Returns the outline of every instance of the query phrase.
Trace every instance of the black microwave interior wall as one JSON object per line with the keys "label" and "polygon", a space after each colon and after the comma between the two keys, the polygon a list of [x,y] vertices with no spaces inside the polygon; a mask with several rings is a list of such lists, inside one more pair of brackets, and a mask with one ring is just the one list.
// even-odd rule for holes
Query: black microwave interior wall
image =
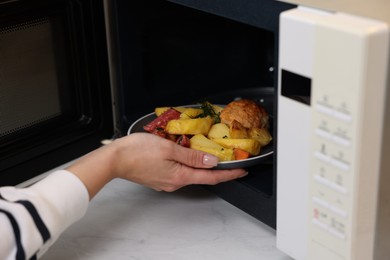
{"label": "black microwave interior wall", "polygon": [[138,2],[115,0],[114,27],[116,34],[114,41],[116,52],[118,84],[118,104],[122,120],[122,132],[125,133],[132,122],[144,114],[152,112],[155,106],[192,104],[202,100],[205,96],[241,88],[249,88],[266,87],[274,85],[275,79],[275,58],[276,34],[271,30],[256,27],[202,11],[168,2],[152,0]]}

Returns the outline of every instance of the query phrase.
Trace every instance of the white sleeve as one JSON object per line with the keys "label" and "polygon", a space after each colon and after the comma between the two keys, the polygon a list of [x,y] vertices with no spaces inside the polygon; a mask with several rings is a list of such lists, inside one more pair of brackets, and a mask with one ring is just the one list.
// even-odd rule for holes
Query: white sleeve
{"label": "white sleeve", "polygon": [[27,188],[20,189],[13,187],[4,187],[0,188],[0,232],[1,236],[0,249],[0,259],[29,259],[33,257],[39,258],[58,237],[65,229],[85,215],[89,202],[89,197],[87,189],[81,181],[76,176],[65,170],[60,170],[51,174],[44,179]]}

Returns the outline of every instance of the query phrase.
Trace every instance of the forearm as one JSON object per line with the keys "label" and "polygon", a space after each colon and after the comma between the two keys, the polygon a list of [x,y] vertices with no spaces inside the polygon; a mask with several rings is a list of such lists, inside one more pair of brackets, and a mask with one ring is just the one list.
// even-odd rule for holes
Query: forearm
{"label": "forearm", "polygon": [[131,135],[120,138],[108,145],[104,146],[85,156],[67,168],[83,182],[87,189],[91,199],[109,182],[115,178],[122,178],[151,188],[160,191],[173,191],[190,184],[208,184],[212,185],[217,183],[242,177],[246,174],[243,169],[223,170],[211,170],[211,168],[217,165],[218,161],[216,157],[197,150],[182,147],[171,141],[151,134],[141,133],[136,133]]}
{"label": "forearm", "polygon": [[[44,179],[29,187],[24,189],[17,189],[13,187],[4,187],[0,189],[0,233],[5,234],[4,239],[0,244],[0,259],[14,258],[16,253],[29,259],[34,254],[41,255],[58,237],[66,228],[84,215],[88,207],[88,203],[104,185],[114,178],[114,171],[112,167],[117,149],[115,145],[108,145],[92,152],[79,159],[72,165],[65,170],[54,172]],[[33,208],[32,212],[24,205],[28,205],[29,209]]]}
{"label": "forearm", "polygon": [[67,168],[67,170],[71,172],[80,179],[88,190],[90,200],[109,182],[115,177],[113,167],[116,151],[117,153],[117,147],[114,145],[107,145],[96,150],[86,155]]}
{"label": "forearm", "polygon": [[[42,255],[46,250],[58,237],[65,229],[84,215],[88,206],[88,194],[83,184],[72,174],[66,171],[57,171],[41,181],[28,188],[20,189],[12,187],[6,187],[0,188],[0,234],[2,234],[2,239],[0,245],[0,259],[15,259],[15,254],[24,255],[27,260],[35,254],[38,256]],[[21,236],[16,236],[18,232]]]}

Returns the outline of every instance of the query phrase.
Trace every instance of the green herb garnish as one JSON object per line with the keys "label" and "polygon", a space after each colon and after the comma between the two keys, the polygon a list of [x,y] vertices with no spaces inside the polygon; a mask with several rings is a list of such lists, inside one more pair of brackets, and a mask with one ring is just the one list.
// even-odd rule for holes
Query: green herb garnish
{"label": "green herb garnish", "polygon": [[212,104],[210,102],[206,101],[205,101],[201,103],[201,108],[203,111],[204,112],[197,116],[200,117],[200,118],[209,116],[213,119],[214,123],[220,123],[221,121],[220,116],[220,112],[216,113],[214,109]]}

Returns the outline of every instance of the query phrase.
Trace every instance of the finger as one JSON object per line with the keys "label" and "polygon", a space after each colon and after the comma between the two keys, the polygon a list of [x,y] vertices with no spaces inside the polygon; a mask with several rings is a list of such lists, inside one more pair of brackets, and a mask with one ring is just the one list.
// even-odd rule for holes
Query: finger
{"label": "finger", "polygon": [[173,159],[185,165],[195,168],[211,168],[217,166],[218,162],[218,158],[217,157],[207,153],[201,151],[183,147],[181,146],[176,145]]}
{"label": "finger", "polygon": [[247,171],[243,169],[221,170],[208,170],[198,169],[194,171],[193,171],[188,174],[186,174],[187,180],[188,183],[195,184],[214,185],[223,182],[231,181],[232,180],[246,176],[248,173]]}

